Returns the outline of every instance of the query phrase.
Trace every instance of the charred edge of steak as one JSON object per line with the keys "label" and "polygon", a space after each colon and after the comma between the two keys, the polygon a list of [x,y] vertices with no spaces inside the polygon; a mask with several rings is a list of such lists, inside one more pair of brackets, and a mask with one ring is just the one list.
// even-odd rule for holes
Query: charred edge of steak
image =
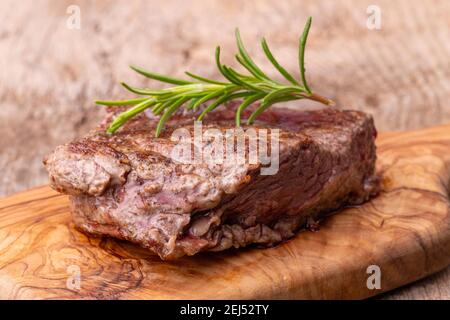
{"label": "charred edge of steak", "polygon": [[[280,141],[280,166],[277,174],[270,176],[259,175],[261,166],[212,167],[204,165],[183,165],[175,163],[169,158],[170,142],[170,127],[160,139],[153,139],[152,121],[141,116],[134,119],[115,135],[109,136],[103,133],[105,123],[85,138],[57,148],[44,162],[50,174],[51,186],[60,192],[70,194],[72,212],[75,224],[86,232],[99,235],[107,235],[134,242],[155,252],[163,259],[172,259],[206,250],[217,251],[255,244],[271,246],[294,236],[296,231],[329,213],[346,205],[360,204],[378,192],[378,181],[374,174],[376,156],[374,141],[376,134],[372,118],[364,113],[352,111],[325,110],[305,112],[282,109],[265,112],[258,125],[262,128],[273,126],[281,128]],[[226,110],[210,114],[210,127],[226,128],[234,126],[232,114]],[[182,115],[178,121],[188,126],[193,123]]]}
{"label": "charred edge of steak", "polygon": [[[252,183],[245,186],[238,194],[228,195],[217,208],[208,213],[194,216],[187,233],[178,240],[182,253],[193,254],[205,248],[212,251],[221,251],[232,247],[236,248],[254,244],[271,246],[290,238],[301,228],[320,219],[329,213],[347,205],[359,205],[378,193],[379,181],[374,175],[376,152],[373,142],[374,128],[369,120],[365,129],[358,131],[350,142],[349,153],[341,154],[322,149],[317,145],[303,141],[282,159],[278,174],[273,176],[254,175]],[[199,242],[199,238],[206,241]]]}

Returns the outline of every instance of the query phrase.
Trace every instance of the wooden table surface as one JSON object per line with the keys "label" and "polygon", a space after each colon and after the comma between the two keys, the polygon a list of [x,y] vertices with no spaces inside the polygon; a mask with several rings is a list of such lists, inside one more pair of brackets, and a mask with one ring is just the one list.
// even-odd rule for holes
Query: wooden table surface
{"label": "wooden table surface", "polygon": [[[296,73],[297,40],[307,16],[314,16],[306,55],[307,76],[313,89],[336,100],[339,105],[373,113],[379,131],[415,129],[450,122],[450,1],[375,1],[370,0],[338,1],[305,1],[291,0],[276,2],[270,0],[248,1],[143,1],[121,0],[110,1],[2,0],[0,4],[0,117],[0,151],[0,197],[46,183],[47,175],[41,163],[42,157],[57,145],[85,133],[101,119],[103,110],[92,103],[95,98],[121,98],[129,96],[117,83],[124,80],[134,84],[149,85],[126,67],[132,63],[155,71],[181,76],[185,69],[213,77],[218,77],[213,61],[214,47],[219,44],[223,47],[224,61],[231,64],[234,52],[233,29],[238,26],[250,52],[269,74],[276,74],[268,66],[258,45],[258,39],[265,35],[276,55],[289,71]],[[450,268],[426,279],[380,296],[386,299],[450,299]],[[367,29],[368,12],[375,3],[381,14],[381,29]],[[67,28],[72,4],[80,8],[80,29]]]}

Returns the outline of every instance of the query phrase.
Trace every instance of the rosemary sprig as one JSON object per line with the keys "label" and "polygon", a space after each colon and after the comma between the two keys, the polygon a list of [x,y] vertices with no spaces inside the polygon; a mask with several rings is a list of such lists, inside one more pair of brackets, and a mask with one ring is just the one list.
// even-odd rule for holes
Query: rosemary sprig
{"label": "rosemary sprig", "polygon": [[294,78],[289,72],[280,65],[273,55],[265,39],[261,41],[262,48],[267,58],[278,71],[290,84],[284,84],[270,78],[259,68],[251,58],[245,48],[238,29],[235,34],[238,51],[235,58],[250,74],[243,74],[228,66],[221,63],[220,58],[220,47],[217,47],[215,56],[217,67],[220,72],[227,81],[218,81],[210,79],[189,72],[185,72],[192,80],[179,79],[151,72],[135,66],[129,66],[135,71],[148,78],[175,85],[171,87],[157,90],[145,88],[136,88],[125,83],[121,83],[127,90],[144,97],[118,101],[96,101],[97,104],[109,106],[120,106],[129,105],[134,106],[119,114],[110,125],[106,132],[112,134],[128,120],[146,109],[151,108],[152,112],[160,117],[155,133],[158,138],[165,124],[173,113],[183,106],[188,110],[194,110],[204,103],[210,103],[198,116],[198,120],[202,120],[206,114],[226,102],[237,99],[244,99],[236,111],[235,121],[237,126],[241,126],[241,115],[248,106],[261,99],[260,104],[252,113],[247,120],[247,124],[252,124],[258,116],[273,104],[284,101],[307,99],[313,100],[328,105],[334,105],[333,101],[312,92],[306,81],[304,62],[305,47],[312,19],[309,17],[299,41],[299,66],[301,83]]}

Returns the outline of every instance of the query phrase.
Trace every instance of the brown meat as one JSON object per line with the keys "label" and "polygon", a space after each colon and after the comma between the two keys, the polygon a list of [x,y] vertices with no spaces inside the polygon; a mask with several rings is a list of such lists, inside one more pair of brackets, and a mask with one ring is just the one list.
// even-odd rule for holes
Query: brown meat
{"label": "brown meat", "polygon": [[[279,171],[274,175],[260,175],[262,164],[210,163],[184,164],[174,160],[170,155],[175,143],[170,138],[173,130],[182,126],[193,133],[193,116],[179,114],[170,121],[161,137],[154,138],[155,119],[142,114],[131,120],[114,135],[106,135],[105,127],[111,116],[100,126],[86,137],[57,148],[44,162],[50,175],[51,186],[59,192],[69,194],[74,220],[77,226],[88,233],[111,236],[135,242],[155,252],[163,259],[170,259],[207,250],[216,251],[256,244],[270,246],[292,237],[302,227],[319,219],[328,213],[346,205],[360,204],[376,193],[378,186],[374,171],[376,157],[374,141],[376,134],[372,118],[363,112],[329,109],[303,112],[287,109],[272,108],[262,114],[253,128],[259,130],[279,128]],[[203,126],[203,132],[211,128],[216,128],[223,132],[234,127],[234,105],[209,114]],[[203,141],[202,146],[207,146],[210,141]]]}

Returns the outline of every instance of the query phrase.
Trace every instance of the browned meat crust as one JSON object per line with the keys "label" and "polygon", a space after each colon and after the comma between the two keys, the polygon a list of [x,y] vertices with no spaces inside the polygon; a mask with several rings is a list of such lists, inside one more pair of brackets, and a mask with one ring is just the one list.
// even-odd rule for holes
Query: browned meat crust
{"label": "browned meat crust", "polygon": [[[277,175],[260,175],[261,164],[194,164],[181,164],[169,157],[174,143],[170,139],[171,132],[182,125],[193,132],[193,116],[180,114],[168,123],[168,127],[160,138],[154,138],[155,120],[142,114],[133,119],[114,135],[110,136],[104,133],[106,121],[86,137],[59,147],[45,159],[44,163],[50,175],[51,187],[70,196],[74,221],[79,228],[92,234],[107,235],[135,242],[155,252],[163,259],[170,259],[207,250],[216,251],[256,244],[270,246],[291,237],[303,226],[342,206],[362,203],[377,192],[378,184],[374,174],[376,156],[374,143],[376,132],[371,116],[361,112],[330,109],[305,112],[274,108],[263,113],[255,129],[280,128],[280,165]],[[209,114],[202,131],[216,127],[222,131],[234,127],[234,105]]]}

